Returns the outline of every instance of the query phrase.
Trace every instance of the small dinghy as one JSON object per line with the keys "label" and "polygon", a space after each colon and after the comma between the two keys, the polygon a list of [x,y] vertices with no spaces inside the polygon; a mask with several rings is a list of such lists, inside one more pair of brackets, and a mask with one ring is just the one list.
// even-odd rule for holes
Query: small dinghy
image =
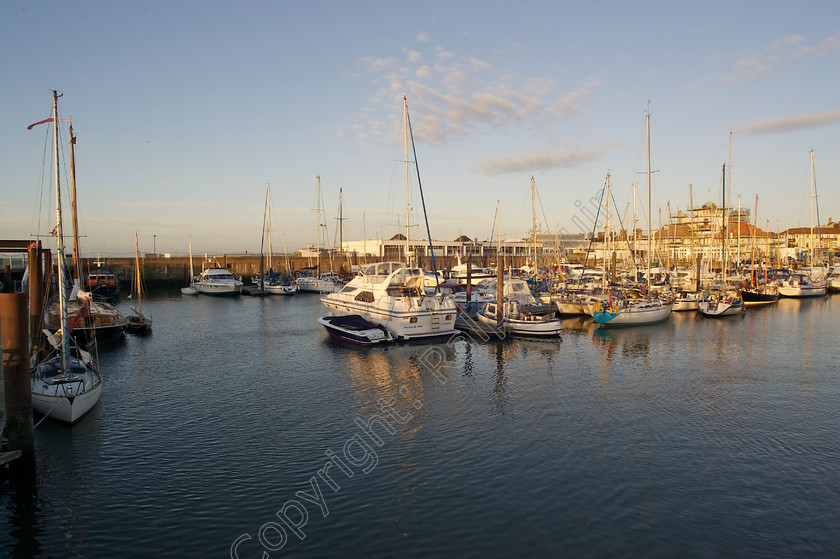
{"label": "small dinghy", "polygon": [[340,340],[364,346],[369,346],[393,341],[394,339],[390,333],[385,327],[369,321],[358,315],[343,315],[339,316],[328,316],[318,319],[319,323],[323,325],[329,334],[333,337]]}

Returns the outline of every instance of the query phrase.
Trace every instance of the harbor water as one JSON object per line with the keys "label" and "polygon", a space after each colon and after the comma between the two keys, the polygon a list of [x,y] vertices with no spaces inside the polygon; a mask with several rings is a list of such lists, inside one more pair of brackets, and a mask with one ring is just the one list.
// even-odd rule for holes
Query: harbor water
{"label": "harbor water", "polygon": [[97,558],[134,557],[259,557],[732,557],[833,556],[840,547],[840,379],[838,372],[840,297],[781,301],[773,306],[722,319],[675,313],[662,325],[601,331],[590,320],[566,319],[561,341],[453,339],[362,349],[332,341],[315,319],[326,314],[316,296],[222,299],[161,293],[143,302],[154,321],[154,334],[99,348],[104,390],[99,404],[73,428],[46,419],[36,429],[37,470],[31,483],[5,478],[0,487],[0,556]]}

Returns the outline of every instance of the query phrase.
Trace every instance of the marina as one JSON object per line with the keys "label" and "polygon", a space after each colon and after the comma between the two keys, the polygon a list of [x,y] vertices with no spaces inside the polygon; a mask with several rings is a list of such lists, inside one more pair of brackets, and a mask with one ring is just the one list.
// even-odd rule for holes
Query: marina
{"label": "marina", "polygon": [[[834,557],[840,547],[840,382],[837,335],[840,276],[836,127],[828,80],[840,56],[840,38],[827,7],[812,14],[728,5],[722,21],[715,10],[615,5],[605,21],[599,8],[581,4],[563,34],[554,23],[569,18],[563,6],[514,6],[502,17],[486,6],[431,3],[409,24],[403,10],[342,6],[224,5],[201,11],[173,3],[104,9],[60,5],[1,8],[16,62],[5,95],[7,129],[0,245],[0,558],[277,557]],[[621,38],[630,27],[649,37],[636,42]]]}
{"label": "marina", "polygon": [[[840,453],[836,329],[837,297],[788,299],[720,321],[703,319],[698,313],[676,313],[658,325],[603,331],[589,317],[564,319],[561,340],[487,339],[463,333],[449,339],[360,348],[333,341],[318,321],[325,311],[317,296],[242,298],[186,297],[177,291],[148,293],[143,308],[155,317],[154,333],[101,348],[102,392],[100,403],[73,427],[46,420],[36,428],[37,475],[31,484],[2,482],[0,548],[10,556],[114,557],[119,556],[230,556],[235,541],[239,557],[261,556],[260,528],[272,522],[287,530],[283,556],[517,556],[525,541],[531,555],[762,556],[831,555],[840,541],[840,488],[833,480]],[[276,516],[286,503],[303,505],[308,515],[298,537]],[[317,475],[333,454],[342,458],[329,472],[338,490]],[[315,478],[324,508],[312,502]],[[286,510],[294,524],[301,520],[294,509]]]}

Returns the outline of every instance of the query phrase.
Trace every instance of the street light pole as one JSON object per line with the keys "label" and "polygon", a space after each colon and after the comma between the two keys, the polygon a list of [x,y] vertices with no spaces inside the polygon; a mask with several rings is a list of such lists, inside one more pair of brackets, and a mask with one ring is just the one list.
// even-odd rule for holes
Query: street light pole
{"label": "street light pole", "polygon": [[153,237],[153,252],[155,255],[155,256],[157,255],[156,248],[156,234],[154,234]]}

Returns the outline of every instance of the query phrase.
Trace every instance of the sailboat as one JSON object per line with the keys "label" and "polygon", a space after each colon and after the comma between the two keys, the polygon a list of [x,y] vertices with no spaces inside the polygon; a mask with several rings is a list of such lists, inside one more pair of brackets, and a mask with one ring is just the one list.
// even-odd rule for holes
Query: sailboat
{"label": "sailboat", "polygon": [[190,274],[190,285],[181,289],[181,293],[185,295],[197,295],[198,291],[195,287],[195,278],[191,245],[191,227],[190,225],[188,235],[188,242]]}
{"label": "sailboat", "polygon": [[[89,291],[82,290],[81,285],[82,270],[79,245],[77,201],[75,178],[75,150],[76,138],[73,132],[72,119],[69,119],[69,163],[70,193],[72,224],[73,254],[73,264],[74,272],[71,289],[64,302],[68,313],[79,317],[75,323],[72,334],[81,344],[89,344],[95,341],[101,343],[123,338],[128,322],[125,316],[115,307],[104,300],[99,300]],[[45,314],[45,327],[54,332],[61,328],[59,302],[50,305]],[[62,252],[58,259],[65,258]]]}
{"label": "sailboat", "polygon": [[136,334],[143,334],[150,333],[152,328],[152,319],[143,314],[142,299],[142,278],[139,257],[139,244],[137,231],[135,233],[135,273],[133,279],[132,292],[131,296],[136,297],[138,304],[138,308],[130,307],[135,314],[127,316],[128,322],[127,331]]}
{"label": "sailboat", "polygon": [[330,272],[321,272],[321,256],[322,252],[321,239],[321,229],[323,226],[321,219],[323,204],[321,189],[320,175],[316,175],[317,182],[316,237],[316,242],[315,249],[317,253],[317,259],[314,274],[311,269],[299,273],[295,282],[300,292],[311,293],[325,293],[337,291],[338,287],[342,284],[340,275],[332,271],[332,259],[330,259]]}
{"label": "sailboat", "polygon": [[[33,410],[50,418],[72,424],[82,417],[95,406],[101,397],[102,380],[92,354],[79,348],[71,336],[78,315],[70,319],[67,308],[66,287],[67,271],[63,256],[57,259],[58,277],[60,330],[53,335],[47,328],[43,331],[49,343],[42,346],[35,356],[36,362],[32,368],[31,389]],[[56,239],[58,256],[64,254],[64,248],[59,169],[58,114],[58,92],[53,91],[53,112],[56,213]]]}
{"label": "sailboat", "polygon": [[767,305],[775,303],[779,300],[780,296],[778,288],[778,283],[774,280],[768,282],[767,273],[767,265],[765,261],[763,264],[764,275],[763,282],[757,275],[756,250],[755,244],[757,229],[758,205],[758,195],[756,195],[756,210],[755,223],[752,238],[753,247],[752,247],[751,270],[749,284],[741,284],[741,296],[745,305],[752,307]]}
{"label": "sailboat", "polygon": [[816,184],[814,172],[814,154],[812,149],[810,152],[810,172],[811,194],[812,202],[810,208],[810,255],[809,270],[807,274],[802,272],[790,273],[786,278],[782,279],[779,289],[780,295],[787,297],[796,297],[800,298],[809,297],[817,297],[826,295],[826,286],[824,278],[820,277],[814,277],[812,273],[814,266],[814,259],[815,255],[814,246],[814,238],[813,213],[816,202]]}
{"label": "sailboat", "polygon": [[[385,327],[395,338],[402,339],[424,338],[453,334],[455,329],[456,305],[450,297],[438,295],[427,295],[423,289],[424,269],[401,262],[381,262],[363,267],[354,278],[337,292],[329,293],[321,297],[322,304],[329,309],[333,315],[358,315],[368,321]],[[406,194],[408,191],[408,147],[409,126],[407,102],[403,96],[403,115],[406,159]],[[406,197],[407,214],[410,206]]]}
{"label": "sailboat", "polygon": [[[248,293],[254,295],[268,294],[277,295],[294,295],[298,290],[297,286],[290,283],[286,283],[279,273],[274,272],[272,265],[273,250],[271,242],[270,183],[268,183],[266,194],[266,208],[263,232],[263,238],[261,242],[261,266],[260,275],[252,279],[252,286],[243,287],[243,293]],[[262,255],[263,242],[267,238],[268,242],[267,271],[263,269],[264,259]]]}
{"label": "sailboat", "polygon": [[[673,303],[651,297],[651,267],[652,247],[651,208],[651,174],[650,151],[650,113],[646,117],[648,201],[648,242],[647,265],[647,287],[644,296],[638,296],[634,293],[624,293],[615,298],[611,295],[604,301],[590,303],[590,310],[595,322],[604,328],[646,325],[658,323],[667,319],[671,315]],[[607,180],[607,194],[609,187],[609,174]],[[606,247],[607,234],[605,234],[605,245]],[[607,204],[610,198],[607,196]]]}
{"label": "sailboat", "polygon": [[727,220],[725,198],[725,170],[726,166],[724,163],[723,167],[722,214],[722,265],[721,278],[722,286],[713,290],[704,292],[697,304],[697,309],[703,316],[718,317],[740,315],[745,311],[745,306],[738,289],[726,286],[728,252],[727,245]]}

